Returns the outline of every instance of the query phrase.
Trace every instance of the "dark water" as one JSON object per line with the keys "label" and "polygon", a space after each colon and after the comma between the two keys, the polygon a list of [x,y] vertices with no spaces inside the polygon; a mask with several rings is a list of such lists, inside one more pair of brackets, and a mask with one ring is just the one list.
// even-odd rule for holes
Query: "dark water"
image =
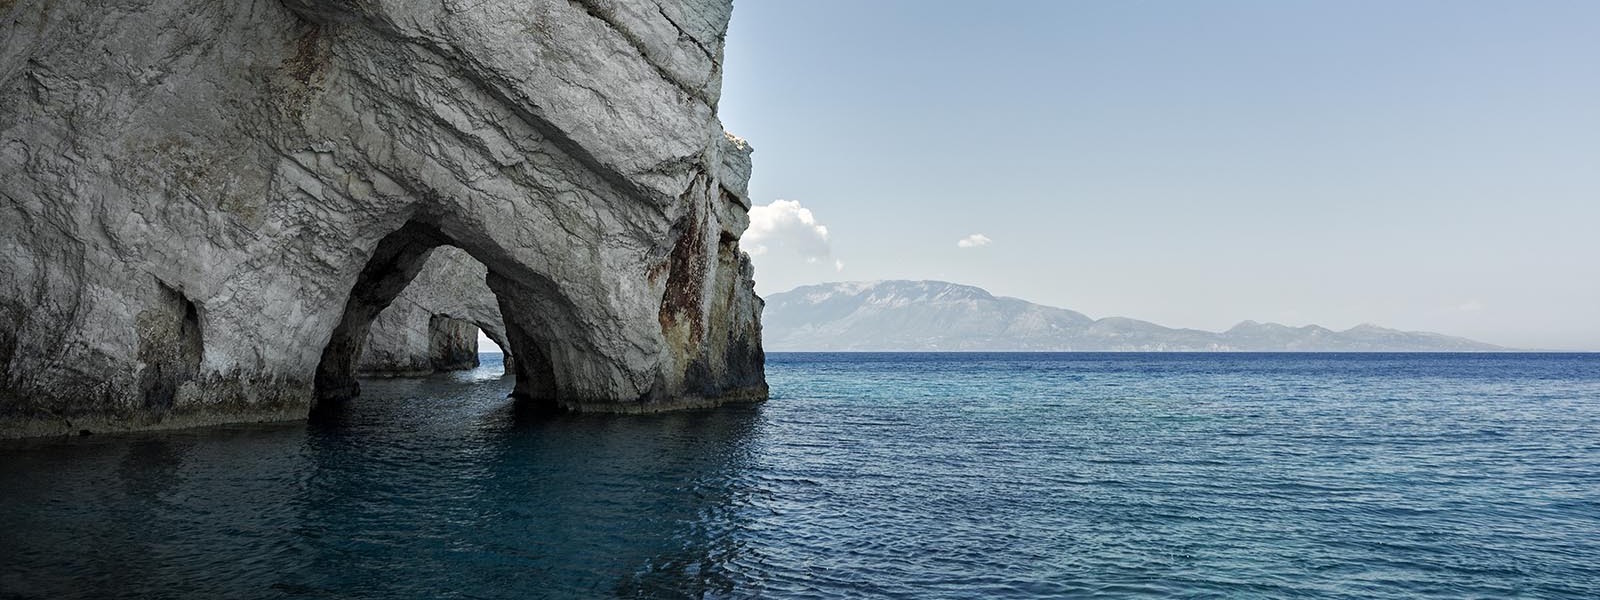
{"label": "dark water", "polygon": [[508,407],[497,365],[456,377],[368,382],[364,399],[335,421],[17,443],[0,446],[0,597],[380,598],[803,597],[993,598],[998,597],[1600,598],[1600,355],[778,355],[769,357],[773,400],[759,407],[640,417],[522,418]]}

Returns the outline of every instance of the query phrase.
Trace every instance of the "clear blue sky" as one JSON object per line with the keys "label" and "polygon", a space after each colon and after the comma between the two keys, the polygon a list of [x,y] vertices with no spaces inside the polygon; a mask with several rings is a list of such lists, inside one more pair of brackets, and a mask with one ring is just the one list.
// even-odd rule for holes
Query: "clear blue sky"
{"label": "clear blue sky", "polygon": [[[1449,333],[1520,347],[1600,350],[1600,2],[1342,1],[1177,2],[997,2],[737,0],[727,45],[721,115],[728,128],[755,146],[755,202],[792,201],[758,215],[770,229],[757,235],[757,286],[763,294],[821,281],[921,278],[949,280],[1097,316],[1128,315],[1172,326],[1223,329],[1245,319],[1346,328],[1364,322]],[[990,241],[959,248],[957,241],[976,233]]]}

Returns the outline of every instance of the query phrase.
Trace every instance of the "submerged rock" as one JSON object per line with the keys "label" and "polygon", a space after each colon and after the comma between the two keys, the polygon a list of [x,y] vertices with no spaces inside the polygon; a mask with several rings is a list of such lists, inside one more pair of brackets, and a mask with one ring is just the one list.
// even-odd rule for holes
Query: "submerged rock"
{"label": "submerged rock", "polygon": [[596,0],[446,2],[266,0],[231,2],[21,0],[0,4],[0,382],[0,436],[161,427],[302,417],[317,402],[335,402],[359,392],[353,374],[373,319],[398,298],[439,247],[454,246],[483,265],[514,361],[517,397],[540,408],[633,412],[765,398],[759,318],[749,259],[736,246],[747,223],[748,145],[724,133],[716,113],[729,0],[618,3]]}

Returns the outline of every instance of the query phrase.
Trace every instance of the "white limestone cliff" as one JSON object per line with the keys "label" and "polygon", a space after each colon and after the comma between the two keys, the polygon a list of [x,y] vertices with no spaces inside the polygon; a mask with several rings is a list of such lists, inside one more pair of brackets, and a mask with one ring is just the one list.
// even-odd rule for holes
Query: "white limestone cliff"
{"label": "white limestone cliff", "polygon": [[647,411],[765,397],[758,314],[749,261],[736,247],[747,222],[748,146],[725,134],[715,113],[730,0],[635,1],[579,0],[241,0],[233,3],[183,0],[16,0],[0,3],[0,430],[7,436],[303,417],[317,402],[334,402],[359,392],[352,372],[371,320],[401,293],[437,246],[457,247],[485,266],[515,360],[516,394],[525,403],[554,410]]}

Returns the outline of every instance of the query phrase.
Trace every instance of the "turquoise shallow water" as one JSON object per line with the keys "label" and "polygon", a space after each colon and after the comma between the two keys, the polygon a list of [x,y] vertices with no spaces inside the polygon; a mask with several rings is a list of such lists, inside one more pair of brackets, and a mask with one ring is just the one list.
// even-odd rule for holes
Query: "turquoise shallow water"
{"label": "turquoise shallow water", "polygon": [[1600,355],[775,354],[768,358],[773,400],[761,406],[655,416],[524,418],[509,407],[498,365],[455,376],[366,382],[364,398],[330,421],[154,433],[0,444],[0,598],[65,597],[392,598],[752,597],[994,598],[999,597],[1600,598]]}

